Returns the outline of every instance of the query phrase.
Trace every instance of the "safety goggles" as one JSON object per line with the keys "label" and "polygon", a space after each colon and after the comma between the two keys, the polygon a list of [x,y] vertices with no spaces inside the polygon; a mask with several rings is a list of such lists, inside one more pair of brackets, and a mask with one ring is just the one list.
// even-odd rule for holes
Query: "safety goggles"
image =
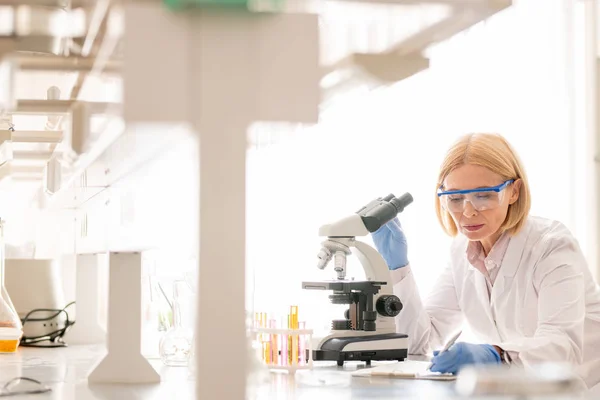
{"label": "safety goggles", "polygon": [[23,395],[30,394],[37,394],[50,392],[52,389],[49,387],[34,379],[25,377],[17,377],[7,382],[4,386],[0,388],[0,397],[10,397]]}
{"label": "safety goggles", "polygon": [[506,187],[515,181],[512,178],[497,186],[463,190],[444,191],[441,187],[437,194],[440,199],[441,204],[444,209],[450,212],[463,212],[466,206],[466,202],[470,202],[474,209],[478,211],[482,211],[497,208],[503,201]]}

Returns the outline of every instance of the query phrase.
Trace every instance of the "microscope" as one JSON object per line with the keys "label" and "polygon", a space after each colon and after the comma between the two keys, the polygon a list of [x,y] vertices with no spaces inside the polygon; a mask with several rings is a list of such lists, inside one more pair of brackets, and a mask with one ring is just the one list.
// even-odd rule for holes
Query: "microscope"
{"label": "microscope", "polygon": [[[324,281],[302,282],[303,289],[312,290],[329,290],[333,292],[329,297],[331,304],[349,304],[343,319],[332,320],[331,331],[323,338],[317,338],[313,346],[313,360],[336,361],[338,366],[342,366],[345,361],[363,361],[370,365],[371,361],[390,360],[404,361],[408,353],[408,338],[406,334],[396,333],[394,317],[398,315],[403,307],[398,297],[393,294],[389,270],[383,257],[373,248],[355,238],[374,232],[397,216],[414,199],[408,192],[399,197],[390,194],[372,201],[352,215],[334,223],[322,226],[319,231],[319,235],[327,238],[322,244],[322,248],[318,255],[318,269],[324,269],[333,258],[337,279]],[[349,254],[356,254],[365,272],[366,280],[362,281],[346,278],[346,259]]]}

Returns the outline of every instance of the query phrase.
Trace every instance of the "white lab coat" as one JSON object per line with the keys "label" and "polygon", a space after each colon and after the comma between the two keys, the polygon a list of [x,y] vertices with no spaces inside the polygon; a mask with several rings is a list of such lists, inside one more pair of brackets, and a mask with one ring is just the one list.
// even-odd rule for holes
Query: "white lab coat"
{"label": "white lab coat", "polygon": [[392,272],[395,293],[405,306],[396,318],[397,331],[409,334],[409,353],[422,355],[440,347],[466,321],[481,343],[497,345],[513,356],[515,363],[527,367],[543,361],[567,361],[575,365],[578,373],[589,389],[600,382],[600,290],[594,281],[575,239],[562,223],[530,216],[522,231],[511,239],[490,296],[482,273],[469,264],[466,257],[467,239],[461,235],[452,243],[449,265],[438,278],[429,296],[422,302],[411,270],[403,268]]}

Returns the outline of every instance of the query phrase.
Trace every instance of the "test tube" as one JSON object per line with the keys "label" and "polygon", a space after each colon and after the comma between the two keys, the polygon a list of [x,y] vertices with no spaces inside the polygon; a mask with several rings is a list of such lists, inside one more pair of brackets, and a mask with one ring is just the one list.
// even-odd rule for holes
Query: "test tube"
{"label": "test tube", "polygon": [[[255,327],[258,329],[262,328],[262,314],[264,313],[256,313],[255,323]],[[259,333],[257,336],[257,340],[262,343],[262,333]]]}
{"label": "test tube", "polygon": [[[292,336],[292,349],[291,355],[292,361],[292,365],[296,365],[298,362],[298,336],[295,332]],[[290,309],[291,321],[291,325],[292,325],[291,329],[296,330],[298,329],[298,306],[291,306]]]}
{"label": "test tube", "polygon": [[[274,364],[279,364],[278,358],[278,335],[274,334],[271,334],[270,337],[271,359],[271,363]],[[274,329],[278,328],[277,327],[277,323],[276,319],[271,319],[269,322],[269,328]]]}
{"label": "test tube", "polygon": [[[288,365],[292,365],[292,335],[288,333],[287,340],[287,353]],[[288,314],[288,329],[291,330],[292,328],[292,318],[291,314]]]}
{"label": "test tube", "polygon": [[[298,306],[296,306],[295,315],[295,329],[298,330],[300,329],[298,318],[299,318],[299,310]],[[297,362],[300,362],[300,344],[301,338],[299,334],[296,337],[296,338],[298,353],[297,358],[296,356]]]}
{"label": "test tube", "polygon": [[[282,361],[282,365],[286,366],[289,365],[289,340],[288,342],[289,335],[286,334],[282,336],[282,351],[281,355]],[[289,330],[289,317],[288,315],[287,323],[287,327]],[[284,328],[284,323],[282,320],[282,328]]]}
{"label": "test tube", "polygon": [[[257,312],[256,311],[254,315],[253,328],[258,330],[260,327],[260,323],[261,313]],[[261,344],[262,347],[262,334],[257,332],[254,340]],[[261,346],[261,350],[262,352],[262,348]],[[262,353],[261,356],[262,358]]]}
{"label": "test tube", "polygon": [[[304,334],[301,334],[301,339],[299,343],[300,355],[300,364],[302,365],[306,365],[306,337],[308,337]],[[303,320],[302,322],[299,322],[299,328],[300,330],[304,330],[306,326],[306,324]]]}

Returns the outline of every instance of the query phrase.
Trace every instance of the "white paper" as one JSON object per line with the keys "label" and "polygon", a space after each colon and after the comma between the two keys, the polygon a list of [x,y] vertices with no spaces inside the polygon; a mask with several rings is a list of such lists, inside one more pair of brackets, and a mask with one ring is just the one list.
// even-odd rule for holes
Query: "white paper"
{"label": "white paper", "polygon": [[456,376],[451,374],[444,374],[429,371],[430,362],[406,360],[402,362],[388,363],[372,367],[359,370],[352,373],[352,376],[361,377],[384,377],[393,378],[416,379],[450,380],[456,379]]}

